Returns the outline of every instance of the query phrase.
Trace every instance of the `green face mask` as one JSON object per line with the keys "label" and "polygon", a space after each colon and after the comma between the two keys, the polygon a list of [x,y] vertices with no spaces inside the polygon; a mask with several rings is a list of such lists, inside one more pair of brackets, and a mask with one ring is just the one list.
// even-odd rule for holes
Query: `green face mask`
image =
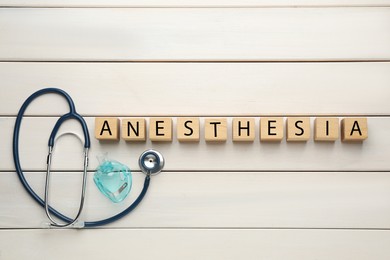
{"label": "green face mask", "polygon": [[123,201],[127,196],[131,189],[132,183],[132,177],[130,169],[125,165],[119,162],[115,161],[111,161],[104,159],[97,168],[94,174],[94,181],[101,193],[111,200],[112,202],[117,203]]}

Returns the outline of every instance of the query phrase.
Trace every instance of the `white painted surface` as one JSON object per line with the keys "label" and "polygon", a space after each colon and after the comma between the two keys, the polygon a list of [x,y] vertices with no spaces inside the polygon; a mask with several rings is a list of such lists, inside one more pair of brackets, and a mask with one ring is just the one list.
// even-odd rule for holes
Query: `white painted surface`
{"label": "white painted surface", "polygon": [[116,9],[68,9],[64,8],[32,9],[20,9],[6,8],[0,10],[0,60],[11,61],[23,60],[42,61],[216,61],[304,61],[385,60],[390,60],[390,8],[222,8],[198,8],[182,9],[168,8],[156,9],[152,8]]}
{"label": "white painted surface", "polygon": [[145,0],[141,1],[131,0],[62,0],[28,0],[0,0],[0,6],[13,7],[268,7],[272,6],[279,7],[293,7],[308,6],[323,7],[330,6],[335,7],[339,6],[343,7],[348,6],[353,7],[386,6],[390,6],[390,0],[306,0],[163,0]]}
{"label": "white painted surface", "polygon": [[[161,3],[154,0],[138,2],[130,0],[102,1],[43,1],[0,1],[0,5],[40,7],[54,6],[93,7],[111,6],[116,8],[0,8],[0,114],[0,228],[0,259],[103,259],[129,256],[136,259],[359,259],[389,259],[390,225],[388,138],[390,107],[390,12],[389,1],[325,0],[308,1],[226,0],[177,2],[172,0]],[[135,170],[133,191],[125,204],[113,205],[100,195],[92,183],[90,172],[85,219],[94,219],[110,215],[129,205],[141,188],[142,176],[137,170],[136,160],[142,149],[157,147],[167,158],[166,172],[154,178],[144,202],[129,216],[110,226],[95,230],[44,230],[41,223],[46,220],[43,211],[23,191],[12,166],[11,141],[13,120],[23,100],[34,91],[49,86],[64,88],[74,97],[79,112],[87,117],[88,125],[93,131],[93,117],[101,115],[136,116],[222,116],[301,115],[314,116],[335,115],[340,117],[361,115],[369,117],[369,139],[362,144],[321,144],[310,141],[306,144],[259,144],[258,139],[250,145],[228,143],[220,145],[200,144],[182,145],[175,141],[166,145],[117,143],[105,144],[94,141],[91,151],[91,172],[96,165],[95,155],[108,150],[110,158],[121,160]],[[27,173],[28,180],[37,192],[42,196],[48,134],[56,116],[67,110],[63,102],[51,95],[35,102],[23,124],[21,157],[24,168],[37,171]],[[76,170],[81,166],[80,143],[73,138],[63,136],[58,142],[54,164],[53,180],[53,204],[68,214],[74,214],[78,198],[80,177]],[[116,61],[190,61],[207,61],[206,63],[122,62]],[[61,130],[78,131],[71,122]],[[125,7],[181,7],[179,8],[120,8]],[[58,62],[24,62],[20,61],[62,61]]]}
{"label": "white painted surface", "polygon": [[[390,62],[326,63],[13,63],[4,63],[0,64],[0,77],[3,90],[0,96],[1,106],[0,115],[16,115],[25,98],[37,90],[46,87],[57,87],[67,90],[74,99],[79,113],[86,116],[119,115],[124,116],[177,115],[210,116],[223,115],[227,116],[242,115],[314,115],[390,115]],[[60,115],[68,109],[64,100],[54,95],[37,99],[29,108],[26,114],[39,116],[46,115]]]}
{"label": "white painted surface", "polygon": [[[390,205],[387,198],[390,197],[390,172],[384,172],[229,172],[165,172],[151,180],[150,190],[139,207],[130,215],[104,228],[243,228],[307,228],[390,229]],[[30,198],[17,181],[16,173],[12,172],[7,173],[3,172],[0,176],[0,183],[13,184],[4,186],[0,198],[0,228],[41,228],[46,220],[44,210]],[[92,172],[88,179],[86,205],[83,217],[83,221],[94,221],[108,217],[122,210],[135,200],[142,187],[144,175],[135,172],[133,189],[127,199],[122,204],[113,204],[101,194],[93,183]],[[54,172],[52,176],[52,191],[51,204],[68,216],[74,216],[78,208],[81,180],[81,173],[72,173]],[[44,172],[27,172],[26,179],[42,198],[44,190]]]}
{"label": "white painted surface", "polygon": [[54,257],[58,259],[106,259],[115,256],[126,258],[151,259],[224,259],[233,260],[245,257],[245,259],[271,259],[275,260],[296,259],[311,259],[326,260],[330,259],[359,260],[373,259],[380,260],[387,260],[390,253],[389,247],[390,237],[388,231],[338,230],[235,230],[184,229],[180,230],[164,229],[151,230],[147,229],[131,229],[117,230],[22,230],[11,231],[7,230],[0,232],[3,259],[50,259]]}
{"label": "white painted surface", "polygon": [[99,259],[106,259],[116,255],[123,257],[130,257],[139,256],[143,259],[227,259],[232,260],[245,256],[245,259],[311,259],[326,260],[330,259],[359,260],[373,259],[380,260],[387,260],[390,253],[388,245],[390,241],[389,232],[384,231],[312,230],[213,230],[181,229],[177,230],[165,229],[150,230],[140,229],[126,229],[124,230],[91,230],[87,231],[67,230],[23,230],[11,231],[7,230],[0,232],[0,238],[3,242],[1,247],[5,249],[1,255],[6,259],[51,259],[54,255],[56,259],[67,259],[71,258],[76,260],[88,258]]}
{"label": "white painted surface", "polygon": [[[91,140],[90,163],[91,169],[97,168],[98,162],[96,157],[101,155],[103,151],[108,153],[109,157],[128,163],[134,167],[137,165],[139,155],[146,149],[153,148],[163,153],[166,159],[165,170],[189,171],[297,171],[390,171],[388,156],[390,152],[390,141],[387,137],[390,126],[390,117],[370,117],[368,121],[369,129],[369,138],[362,143],[343,143],[339,140],[334,143],[314,142],[312,137],[307,143],[288,143],[285,139],[280,143],[269,143],[259,142],[259,118],[256,118],[256,140],[252,143],[234,143],[231,139],[231,118],[227,119],[229,123],[228,138],[227,143],[206,143],[204,139],[203,118],[201,118],[201,141],[197,143],[181,143],[177,141],[175,132],[172,143],[145,142],[126,142],[122,139],[118,142],[100,142],[94,138],[94,118],[86,118],[90,131]],[[24,118],[20,138],[20,154],[22,165],[25,170],[44,170],[46,165],[46,156],[48,151],[47,142],[57,118],[34,118]],[[83,145],[75,136],[63,136],[58,140],[53,157],[53,170],[82,170],[83,164]],[[0,149],[0,154],[4,154],[0,159],[0,170],[12,171],[14,167],[12,156],[12,139],[7,137]],[[70,132],[83,136],[82,131],[77,122],[73,121],[65,124],[61,129],[58,135]],[[14,118],[2,118],[0,122],[1,128],[7,136],[13,135]],[[311,131],[313,131],[315,119],[311,118]]]}

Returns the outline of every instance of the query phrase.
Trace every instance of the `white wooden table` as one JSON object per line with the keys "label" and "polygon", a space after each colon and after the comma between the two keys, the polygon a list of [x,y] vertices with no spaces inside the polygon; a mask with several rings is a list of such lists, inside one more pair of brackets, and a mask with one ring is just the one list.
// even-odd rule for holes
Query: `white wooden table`
{"label": "white wooden table", "polygon": [[[186,0],[182,1],[88,0],[0,0],[0,222],[0,259],[278,259],[365,259],[390,260],[390,0],[384,0],[244,0]],[[84,220],[105,218],[122,210],[133,201],[141,189],[143,178],[137,165],[138,155],[147,148],[155,148],[166,156],[165,172],[153,178],[146,198],[132,214],[110,225],[95,229],[75,230],[44,229],[45,213],[24,191],[16,176],[12,156],[12,133],[16,115],[23,101],[33,92],[44,87],[61,87],[72,95],[79,113],[85,117],[93,137],[94,118],[99,116],[136,117],[171,117],[175,120],[180,116],[226,117],[230,123],[233,117],[255,117],[257,122],[255,142],[249,144],[233,143],[230,137],[224,144],[208,144],[202,136],[200,143],[182,144],[175,139],[170,143],[125,143],[101,143],[92,137],[91,160]],[[263,116],[307,116],[313,119],[320,116],[351,117],[368,117],[369,138],[361,144],[307,142],[298,144],[286,143],[259,143],[258,119]],[[57,96],[51,95],[38,99],[28,110],[21,131],[21,160],[28,180],[39,195],[43,196],[48,136],[58,116],[67,111],[66,102]],[[53,163],[53,205],[70,216],[77,211],[81,180],[82,147],[77,137],[65,136],[58,140]],[[124,203],[114,205],[102,196],[92,182],[93,170],[98,164],[96,156],[107,151],[110,158],[124,162],[134,170],[134,188]],[[76,122],[67,122],[60,131],[82,133]]]}

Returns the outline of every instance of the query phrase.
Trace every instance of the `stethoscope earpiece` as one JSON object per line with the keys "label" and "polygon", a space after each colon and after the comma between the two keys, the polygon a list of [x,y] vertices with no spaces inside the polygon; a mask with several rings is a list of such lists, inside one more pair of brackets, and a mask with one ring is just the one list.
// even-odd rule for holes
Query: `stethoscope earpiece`
{"label": "stethoscope earpiece", "polygon": [[[63,90],[55,88],[46,88],[38,91],[29,96],[21,107],[16,118],[13,136],[13,156],[15,165],[15,169],[20,181],[27,192],[38,204],[45,208],[46,213],[51,222],[51,226],[62,227],[75,226],[83,208],[88,164],[88,150],[90,146],[90,140],[88,128],[86,123],[82,116],[77,113],[72,98]],[[50,93],[55,93],[65,98],[69,106],[69,113],[65,114],[59,118],[53,129],[48,141],[49,153],[47,157],[47,173],[45,193],[45,199],[42,199],[32,188],[26,180],[20,161],[19,154],[19,136],[22,119],[27,108],[33,100],[41,96]],[[84,172],[83,177],[82,192],[79,209],[76,217],[72,218],[66,216],[49,205],[49,185],[51,162],[52,154],[57,132],[60,128],[61,124],[70,119],[77,120],[80,124],[83,130],[84,136]],[[137,207],[144,197],[148,189],[150,182],[150,175],[158,174],[162,169],[164,165],[164,161],[163,157],[159,152],[152,150],[146,150],[141,156],[139,160],[139,165],[141,169],[146,175],[143,187],[140,193],[133,203],[123,210],[115,215],[101,220],[84,222],[84,227],[94,227],[109,224],[125,216]],[[64,224],[57,223],[51,215],[65,222]],[[120,189],[125,188],[129,186],[121,186]]]}
{"label": "stethoscope earpiece", "polygon": [[139,160],[139,166],[141,169],[141,171],[147,175],[155,175],[161,172],[164,166],[165,161],[161,153],[158,152],[154,150],[146,150],[140,155]]}

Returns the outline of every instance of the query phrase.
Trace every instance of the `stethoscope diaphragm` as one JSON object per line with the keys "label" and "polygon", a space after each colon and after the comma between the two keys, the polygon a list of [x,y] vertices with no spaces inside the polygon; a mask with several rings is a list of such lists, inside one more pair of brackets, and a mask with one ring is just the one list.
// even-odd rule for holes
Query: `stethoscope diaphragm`
{"label": "stethoscope diaphragm", "polygon": [[139,158],[139,166],[142,172],[146,174],[147,175],[155,175],[161,172],[164,166],[165,161],[161,153],[151,149],[152,150],[147,150],[142,153]]}

